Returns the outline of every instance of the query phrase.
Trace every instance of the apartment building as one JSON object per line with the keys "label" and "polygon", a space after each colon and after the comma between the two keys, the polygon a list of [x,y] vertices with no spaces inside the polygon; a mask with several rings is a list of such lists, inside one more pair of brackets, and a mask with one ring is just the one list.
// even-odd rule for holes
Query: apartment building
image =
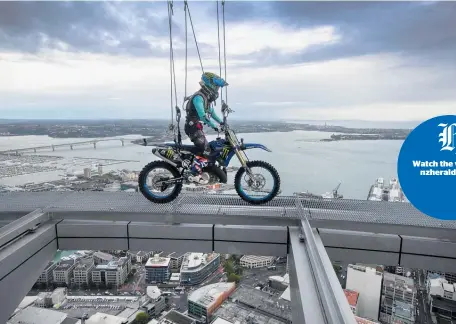
{"label": "apartment building", "polygon": [[97,285],[110,286],[119,286],[124,284],[128,276],[131,271],[131,259],[128,257],[122,257],[117,260],[113,260],[106,264],[99,264],[94,267],[91,272],[92,274],[92,282]]}
{"label": "apartment building", "polygon": [[36,282],[38,284],[45,284],[47,285],[53,282],[53,270],[57,267],[57,263],[51,262],[49,262],[46,266],[42,273],[40,275]]}
{"label": "apartment building", "polygon": [[416,320],[416,301],[417,291],[413,279],[406,277],[385,272],[384,275],[382,287],[382,293],[380,313],[380,320],[385,323],[392,324],[414,324]]}
{"label": "apartment building", "polygon": [[85,259],[80,259],[73,270],[73,284],[78,285],[83,285],[87,286],[90,285],[92,277],[91,273],[95,266],[93,258],[83,258]]}
{"label": "apartment building", "polygon": [[63,285],[70,286],[70,285],[72,281],[73,274],[73,270],[76,264],[75,261],[71,259],[69,260],[60,261],[53,271],[53,280],[54,284],[59,285]]}

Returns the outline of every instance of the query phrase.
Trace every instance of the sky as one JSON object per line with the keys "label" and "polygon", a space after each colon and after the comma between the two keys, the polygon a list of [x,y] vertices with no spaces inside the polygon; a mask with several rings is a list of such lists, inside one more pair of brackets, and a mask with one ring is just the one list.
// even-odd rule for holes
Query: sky
{"label": "sky", "polygon": [[[414,121],[445,114],[456,114],[456,2],[438,1],[374,2],[361,1],[312,2],[308,1],[246,2],[225,1],[225,53],[223,48],[222,8],[219,2],[222,74],[225,78],[223,59],[226,54],[226,79],[229,85],[223,96],[234,111],[235,119]],[[0,118],[72,118],[79,119],[102,118],[171,118],[171,91],[168,6],[165,1],[143,2],[120,1],[86,2],[54,1],[48,2],[0,1]],[[176,77],[177,103],[181,107],[184,96],[198,90],[202,71],[190,24],[188,23],[188,52],[187,87],[185,87],[185,67],[186,39],[184,3],[174,0],[172,23],[173,42]],[[215,1],[189,1],[189,8],[204,70],[220,74],[219,59],[217,5]]]}

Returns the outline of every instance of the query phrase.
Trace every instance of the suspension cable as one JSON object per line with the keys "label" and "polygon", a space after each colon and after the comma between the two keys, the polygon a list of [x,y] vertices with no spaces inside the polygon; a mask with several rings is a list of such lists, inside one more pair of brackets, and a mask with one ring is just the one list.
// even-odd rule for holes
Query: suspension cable
{"label": "suspension cable", "polygon": [[[224,77],[225,81],[227,81],[227,74],[226,55],[226,38],[225,19],[225,0],[222,0],[222,10],[223,28],[223,36],[224,50],[223,48],[224,54],[224,70],[225,74]],[[227,87],[225,90],[225,103],[228,104],[228,94]]]}
{"label": "suspension cable", "polygon": [[[217,22],[218,46],[219,64],[219,74],[221,78],[222,76],[222,72],[221,55],[220,28],[219,8],[219,2],[218,0],[216,1],[217,11]],[[221,93],[220,98],[221,104],[223,100],[223,87],[220,88]]]}
{"label": "suspension cable", "polygon": [[185,0],[184,3],[185,24],[185,77],[184,102],[187,97],[187,81],[188,61],[188,31],[187,12],[187,1]]}
{"label": "suspension cable", "polygon": [[168,10],[169,26],[169,30],[170,50],[170,97],[171,119],[171,123],[170,127],[174,127],[174,114],[173,93],[173,67],[172,60],[173,62],[172,47],[172,22],[171,18],[172,14],[172,0],[168,1]]}
{"label": "suspension cable", "polygon": [[204,72],[203,64],[202,62],[201,55],[199,49],[195,31],[191,16],[190,8],[189,7],[187,3],[187,9],[190,22],[192,29],[193,34],[198,54],[201,67],[203,74]]}
{"label": "suspension cable", "polygon": [[[170,66],[171,88],[171,123],[168,128],[173,132],[174,142],[180,145],[181,140],[181,136],[179,126],[180,114],[180,110],[177,105],[177,95],[176,76],[174,60],[174,53],[172,39],[172,22],[173,8],[173,4],[172,0],[169,0],[168,3],[169,27],[170,41]],[[178,131],[177,138],[176,140],[176,130],[174,126],[174,108],[176,109],[176,119]],[[174,107],[173,100],[173,85],[174,89],[175,102],[176,106]]]}

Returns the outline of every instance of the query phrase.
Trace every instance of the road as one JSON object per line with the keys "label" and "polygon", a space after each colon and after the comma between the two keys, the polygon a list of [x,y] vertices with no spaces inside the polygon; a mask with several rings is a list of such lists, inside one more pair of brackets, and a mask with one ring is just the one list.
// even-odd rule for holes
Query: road
{"label": "road", "polygon": [[415,269],[412,274],[414,278],[417,289],[417,305],[416,309],[417,313],[416,319],[416,323],[421,324],[427,324],[432,323],[429,305],[428,304],[428,299],[426,289],[426,281],[425,270]]}

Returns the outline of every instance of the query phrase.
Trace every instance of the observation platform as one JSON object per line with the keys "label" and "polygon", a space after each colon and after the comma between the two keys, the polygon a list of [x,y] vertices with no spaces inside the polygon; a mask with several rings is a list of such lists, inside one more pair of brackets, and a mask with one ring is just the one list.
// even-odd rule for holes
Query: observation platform
{"label": "observation platform", "polygon": [[[278,197],[269,204],[258,206],[249,205],[236,196],[183,194],[171,204],[153,204],[138,193],[108,192],[24,192],[0,194],[0,253],[0,324],[5,322],[31,287],[57,250],[161,250],[169,252],[213,252],[237,254],[274,255],[280,256],[288,254],[290,262],[290,281],[293,323],[356,323],[330,261],[391,265],[440,271],[456,270],[456,221],[441,221],[425,215],[407,203],[398,203],[349,200],[308,199],[292,197]],[[14,285],[14,292],[5,288]]]}

